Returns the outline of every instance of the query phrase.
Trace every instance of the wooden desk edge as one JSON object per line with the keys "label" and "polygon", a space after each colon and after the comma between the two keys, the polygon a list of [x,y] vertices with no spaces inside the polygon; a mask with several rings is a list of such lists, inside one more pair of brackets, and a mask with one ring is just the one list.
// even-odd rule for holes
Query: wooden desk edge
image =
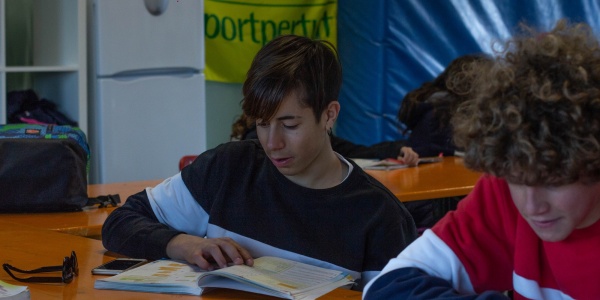
{"label": "wooden desk edge", "polygon": [[52,229],[55,231],[69,234],[79,236],[91,238],[97,238],[101,237],[102,225],[97,225],[99,226],[84,226],[72,227],[64,228]]}
{"label": "wooden desk edge", "polygon": [[402,202],[408,202],[425,200],[432,199],[451,197],[456,197],[465,196],[472,190],[474,186],[463,186],[465,187],[450,188],[437,190],[432,192],[430,191],[419,192],[407,193],[396,194],[395,196]]}

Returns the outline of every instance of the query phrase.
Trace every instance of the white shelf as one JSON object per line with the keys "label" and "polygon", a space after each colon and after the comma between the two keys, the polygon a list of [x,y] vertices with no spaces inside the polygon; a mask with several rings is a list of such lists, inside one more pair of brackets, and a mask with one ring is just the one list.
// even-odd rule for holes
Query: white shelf
{"label": "white shelf", "polygon": [[80,128],[87,133],[88,124],[87,107],[86,0],[0,0],[0,124],[6,123],[7,93],[14,90],[33,89],[40,98],[45,98],[57,104],[59,110],[78,123]]}
{"label": "white shelf", "polygon": [[50,72],[79,72],[79,65],[71,65],[69,66],[34,66],[28,67],[30,66],[20,67],[6,67],[2,70],[1,68],[0,71],[8,73],[17,73]]}

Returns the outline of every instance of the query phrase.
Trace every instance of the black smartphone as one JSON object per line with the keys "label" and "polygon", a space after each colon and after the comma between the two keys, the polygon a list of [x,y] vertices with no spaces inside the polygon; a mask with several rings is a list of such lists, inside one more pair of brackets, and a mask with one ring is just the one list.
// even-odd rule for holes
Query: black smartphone
{"label": "black smartphone", "polygon": [[99,275],[115,275],[123,272],[127,270],[132,269],[147,263],[147,259],[123,258],[117,258],[113,260],[103,264],[93,269],[92,270],[92,274]]}

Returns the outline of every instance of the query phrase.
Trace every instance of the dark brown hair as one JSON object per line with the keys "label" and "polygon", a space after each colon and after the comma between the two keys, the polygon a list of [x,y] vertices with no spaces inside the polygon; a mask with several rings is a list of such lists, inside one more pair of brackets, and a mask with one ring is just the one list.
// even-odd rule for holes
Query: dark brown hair
{"label": "dark brown hair", "polygon": [[450,126],[450,120],[458,105],[468,98],[468,94],[471,90],[470,86],[472,79],[464,77],[464,71],[470,68],[474,62],[483,61],[488,61],[491,59],[483,54],[468,54],[459,57],[450,62],[443,72],[438,75],[434,80],[423,83],[420,87],[407,93],[401,102],[401,106],[398,115],[398,120],[407,126],[406,131],[411,130],[414,125],[421,116],[414,113],[419,105],[423,103],[430,103],[433,108],[435,118],[438,122],[440,127]]}
{"label": "dark brown hair", "polygon": [[321,121],[320,116],[330,102],[337,101],[342,81],[342,69],[337,57],[337,53],[333,45],[327,41],[315,40],[305,37],[290,35],[284,35],[276,38],[265,45],[256,55],[247,74],[247,78],[243,85],[243,93],[242,108],[245,115],[251,120],[261,119],[267,121],[275,114],[283,99],[292,92],[297,92],[304,105],[313,109],[317,122]]}
{"label": "dark brown hair", "polygon": [[550,32],[538,33],[525,25],[521,34],[500,45],[494,64],[469,71],[464,75],[477,75],[471,100],[463,103],[453,118],[454,136],[456,145],[465,149],[465,163],[470,168],[504,178],[510,182],[529,185],[561,185],[577,182],[597,182],[600,178],[600,52],[598,41],[587,24],[580,23],[571,25],[565,20],[560,20]]}

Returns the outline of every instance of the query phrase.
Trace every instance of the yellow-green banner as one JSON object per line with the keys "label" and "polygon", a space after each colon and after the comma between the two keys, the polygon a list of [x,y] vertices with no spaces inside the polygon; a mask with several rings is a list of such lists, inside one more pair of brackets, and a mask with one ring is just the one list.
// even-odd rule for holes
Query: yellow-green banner
{"label": "yellow-green banner", "polygon": [[245,80],[245,76],[254,56],[262,46],[279,35],[294,34],[319,39],[328,40],[337,46],[337,0],[330,1],[324,0],[317,1],[301,0],[238,0],[205,0],[205,11],[206,79],[214,81],[240,83]]}

